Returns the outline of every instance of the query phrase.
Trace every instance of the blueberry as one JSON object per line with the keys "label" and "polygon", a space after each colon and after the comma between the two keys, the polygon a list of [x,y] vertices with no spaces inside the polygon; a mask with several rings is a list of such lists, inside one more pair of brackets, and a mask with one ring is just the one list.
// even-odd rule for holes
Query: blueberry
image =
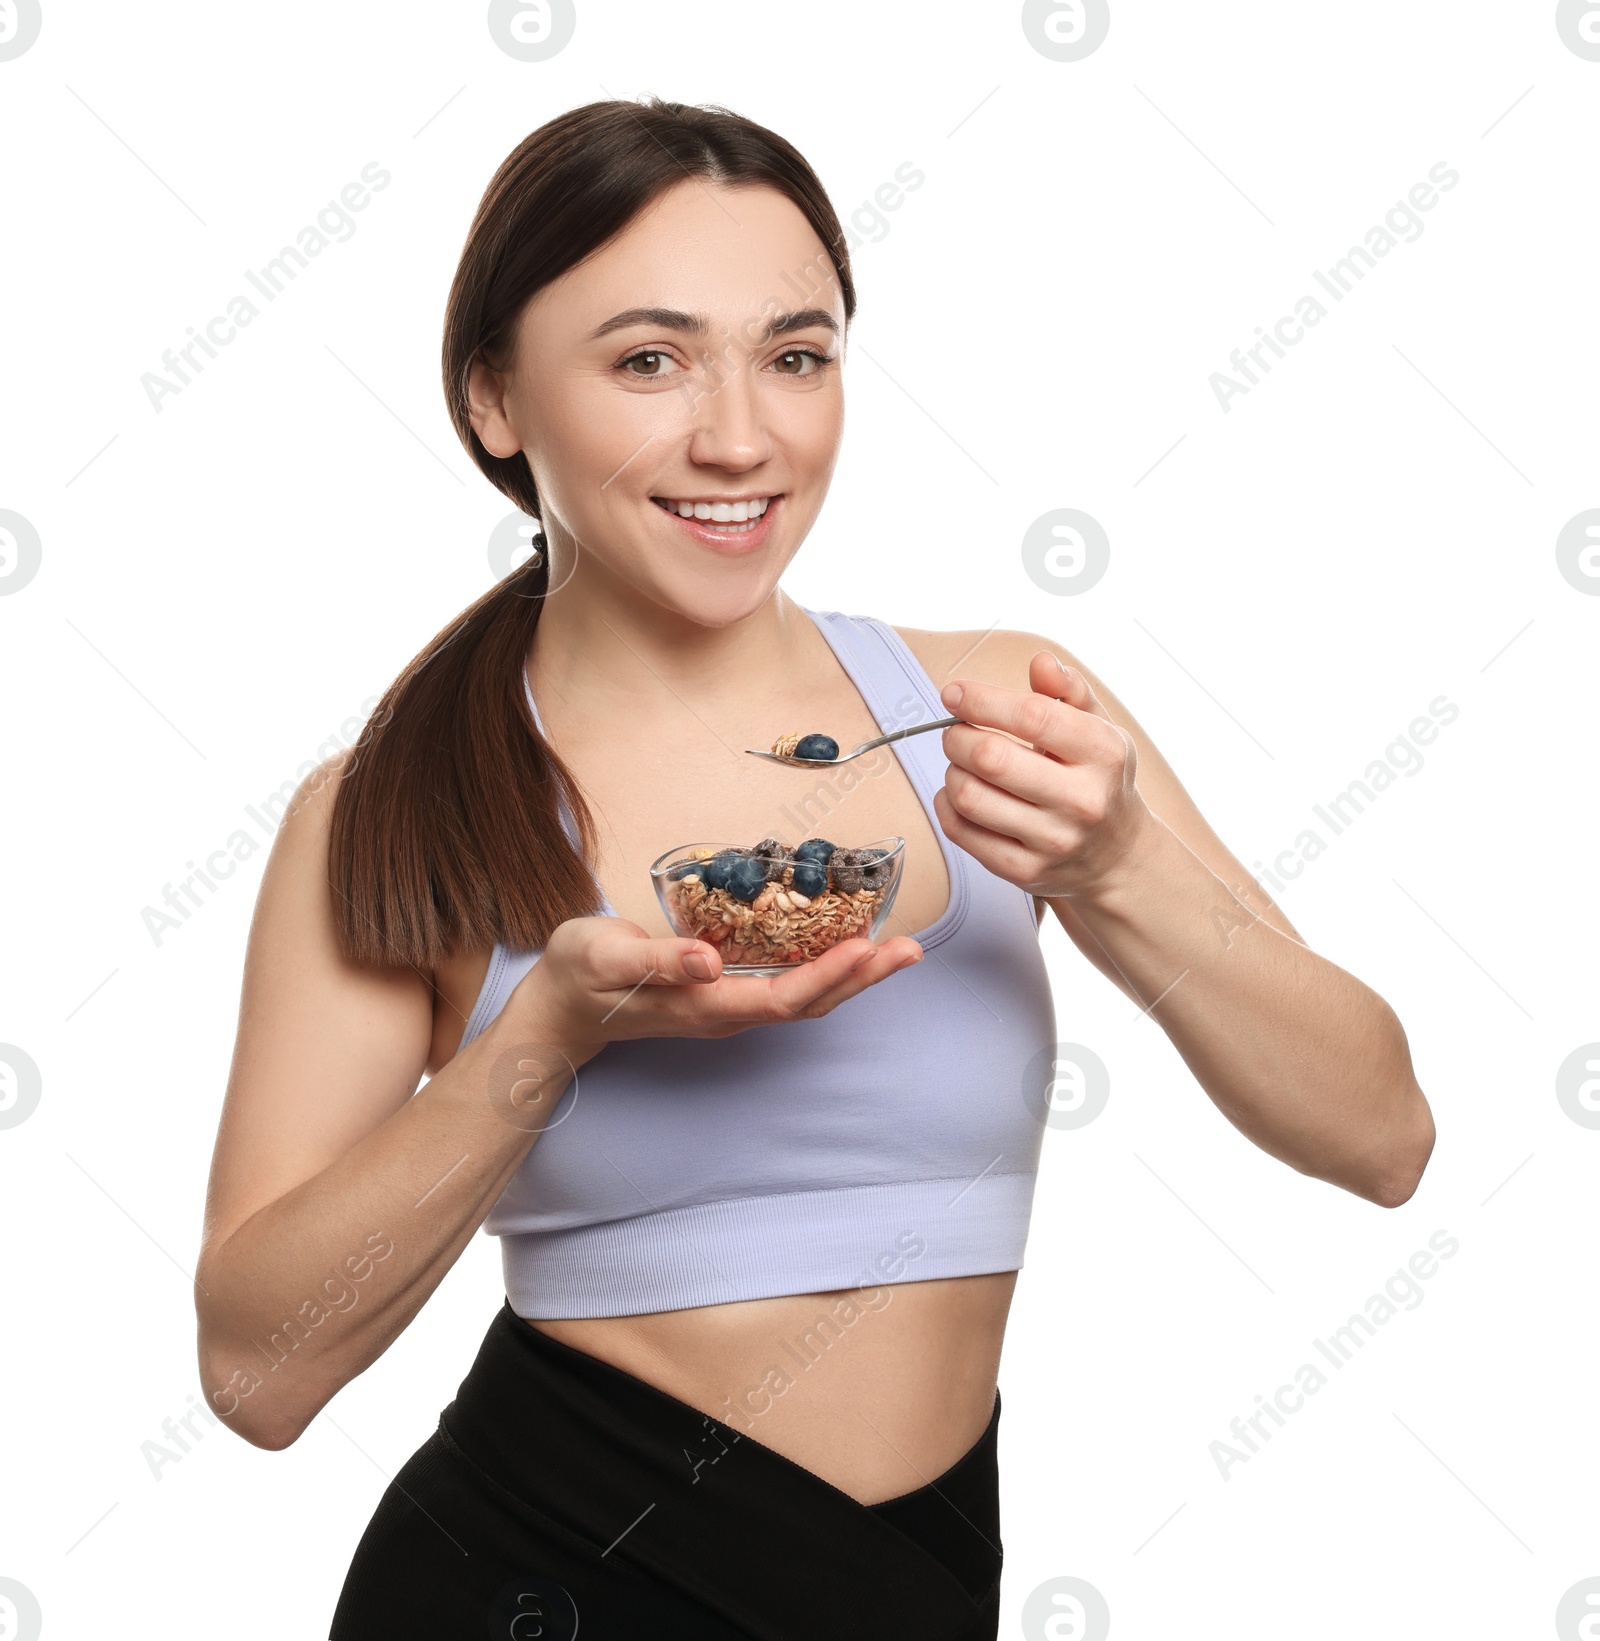
{"label": "blueberry", "polygon": [[728,869],[724,886],[729,894],[746,903],[754,900],[766,884],[766,870],[763,862],[750,856],[737,859]]}
{"label": "blueberry", "polygon": [[830,761],[838,758],[839,746],[835,739],[823,734],[808,734],[800,739],[793,750],[792,756],[802,759],[824,761]]}
{"label": "blueberry", "polygon": [[818,838],[809,838],[795,847],[794,856],[796,861],[808,861],[820,863],[826,863],[834,853],[837,846],[829,840]]}
{"label": "blueberry", "polygon": [[736,862],[742,858],[730,850],[723,850],[703,863],[702,879],[708,889],[723,889],[727,887],[730,872]]}
{"label": "blueberry", "polygon": [[823,863],[809,859],[801,859],[796,862],[793,869],[792,885],[795,890],[809,898],[814,898],[824,893],[826,886],[826,868]]}

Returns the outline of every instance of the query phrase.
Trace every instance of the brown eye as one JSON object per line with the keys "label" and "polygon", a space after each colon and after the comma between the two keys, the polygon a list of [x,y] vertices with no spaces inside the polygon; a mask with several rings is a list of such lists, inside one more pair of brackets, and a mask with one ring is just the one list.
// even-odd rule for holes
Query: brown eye
{"label": "brown eye", "polygon": [[667,356],[657,352],[643,352],[633,356],[624,363],[630,366],[646,361],[649,368],[638,370],[632,373],[646,376],[656,376],[663,373],[661,367]]}
{"label": "brown eye", "polygon": [[795,349],[783,353],[775,362],[779,367],[779,373],[800,377],[818,374],[831,360],[809,349]]}

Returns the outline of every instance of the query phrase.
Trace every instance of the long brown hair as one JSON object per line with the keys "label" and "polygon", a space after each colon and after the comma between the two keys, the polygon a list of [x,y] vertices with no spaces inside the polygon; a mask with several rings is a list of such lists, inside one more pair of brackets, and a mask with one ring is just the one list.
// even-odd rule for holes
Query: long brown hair
{"label": "long brown hair", "polygon": [[[526,699],[524,668],[549,582],[549,552],[515,570],[448,624],[399,674],[370,717],[340,776],[332,818],[329,871],[343,952],[353,962],[431,969],[449,953],[503,942],[514,949],[541,949],[558,923],[600,910],[591,866],[597,833],[577,781],[539,734]],[[519,318],[533,295],[612,239],[663,191],[686,180],[773,187],[798,206],[826,248],[841,287],[847,320],[855,313],[855,295],[843,230],[819,180],[799,152],[777,134],[722,107],[685,105],[653,98],[594,102],[568,111],[532,132],[499,166],[474,215],[447,301],[442,359],[444,389],[455,429],[480,470],[522,511],[537,520],[542,508],[525,455],[498,458],[487,451],[470,425],[466,384],[475,358],[503,370],[512,356]],[[574,820],[576,846],[561,825],[562,802]]]}

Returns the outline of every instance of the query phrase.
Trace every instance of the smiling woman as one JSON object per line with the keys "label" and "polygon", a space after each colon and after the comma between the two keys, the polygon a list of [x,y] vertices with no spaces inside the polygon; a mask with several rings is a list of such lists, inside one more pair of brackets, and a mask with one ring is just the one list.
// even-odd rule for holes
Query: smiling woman
{"label": "smiling woman", "polygon": [[[1027,1237],[1057,1031],[1036,927],[1048,905],[1082,952],[1166,1029],[1217,1106],[1263,1149],[1376,1202],[1405,1200],[1433,1139],[1399,1029],[1380,998],[1308,950],[1270,901],[1256,910],[1226,888],[1246,878],[1125,708],[1076,658],[1032,633],[919,633],[790,601],[778,583],[822,509],[843,439],[842,359],[855,300],[844,234],[811,168],[785,140],[734,113],[653,100],[588,104],[541,126],[502,163],[478,208],[448,300],[445,394],[462,441],[493,484],[542,525],[544,547],[443,629],[387,690],[357,744],[309,778],[280,830],[260,893],[198,1274],[200,1366],[214,1409],[247,1441],[281,1449],[400,1335],[479,1228],[501,1239],[506,1296],[456,1397],[384,1494],[349,1567],[332,1636],[509,1634],[524,1616],[545,1636],[779,1638],[817,1633],[820,1576],[830,1635],[990,1641],[999,1622],[998,1363]],[[955,714],[941,734],[907,735],[827,786],[829,843],[905,840],[888,938],[851,937],[780,973],[727,973],[717,940],[678,937],[666,923],[647,868],[689,839],[760,838],[793,849],[809,775],[745,753],[791,723],[825,723],[842,747]],[[393,1246],[351,1310],[311,1318],[298,1308],[333,1260],[371,1237]],[[266,1369],[256,1341],[293,1341]]]}

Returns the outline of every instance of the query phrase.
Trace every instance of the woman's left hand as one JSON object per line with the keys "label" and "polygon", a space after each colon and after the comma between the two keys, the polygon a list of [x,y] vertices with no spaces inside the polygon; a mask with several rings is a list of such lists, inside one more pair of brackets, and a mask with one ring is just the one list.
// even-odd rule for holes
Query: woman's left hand
{"label": "woman's left hand", "polygon": [[1074,669],[1066,671],[1050,650],[1040,650],[1030,660],[1028,692],[964,680],[946,685],[940,696],[947,710],[967,721],[943,730],[943,743],[950,765],[944,786],[935,794],[935,811],[946,836],[997,875],[1040,897],[1092,897],[1129,855],[1153,819],[1135,785],[1137,753],[1132,737],[1112,721],[1085,678]]}

